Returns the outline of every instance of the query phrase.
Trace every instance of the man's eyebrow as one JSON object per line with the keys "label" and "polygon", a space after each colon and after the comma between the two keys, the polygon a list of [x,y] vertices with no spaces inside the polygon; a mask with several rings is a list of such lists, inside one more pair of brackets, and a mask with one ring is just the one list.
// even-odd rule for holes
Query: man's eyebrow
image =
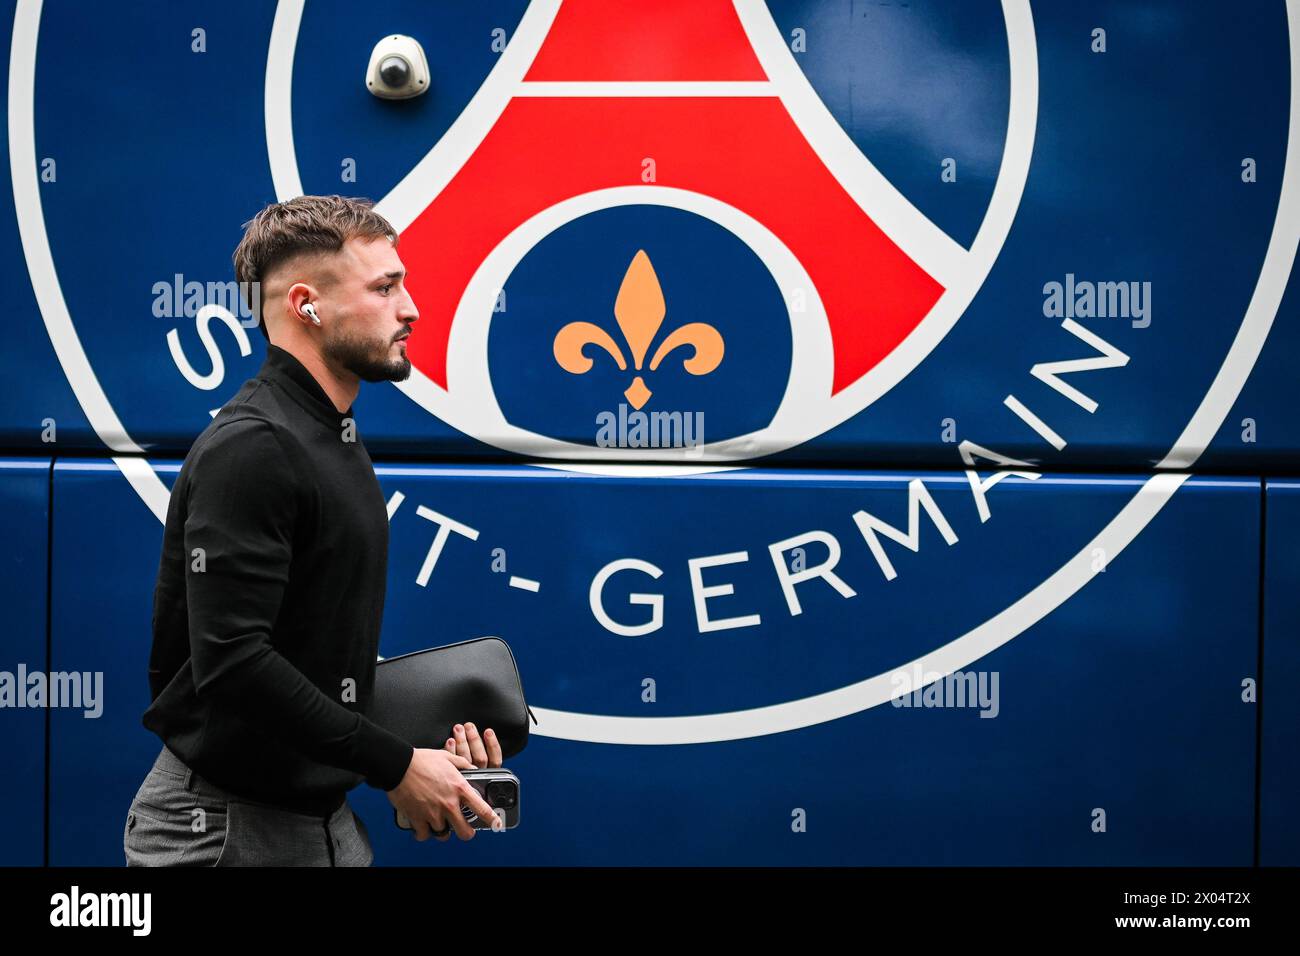
{"label": "man's eyebrow", "polygon": [[385,279],[396,279],[401,278],[407,273],[403,268],[402,270],[392,271],[386,273],[376,278],[371,280],[371,284],[382,281]]}

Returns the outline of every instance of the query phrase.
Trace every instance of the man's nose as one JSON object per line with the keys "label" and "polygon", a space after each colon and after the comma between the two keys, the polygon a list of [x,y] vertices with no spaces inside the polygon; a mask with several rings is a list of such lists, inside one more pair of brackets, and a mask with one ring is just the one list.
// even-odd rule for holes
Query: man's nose
{"label": "man's nose", "polygon": [[405,302],[403,307],[399,316],[400,321],[410,324],[418,320],[419,316],[418,310],[411,295],[408,292],[405,297]]}

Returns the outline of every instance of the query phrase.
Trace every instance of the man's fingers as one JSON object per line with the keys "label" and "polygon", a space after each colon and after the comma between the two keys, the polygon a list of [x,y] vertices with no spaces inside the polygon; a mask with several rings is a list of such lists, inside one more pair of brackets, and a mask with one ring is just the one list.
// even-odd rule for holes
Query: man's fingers
{"label": "man's fingers", "polygon": [[450,830],[440,834],[434,831],[440,830],[446,826],[445,822],[436,811],[431,821],[430,830],[435,839],[441,842],[445,842],[450,839]]}
{"label": "man's fingers", "polygon": [[[452,738],[456,744],[456,752],[467,761],[472,761],[474,757],[469,748],[469,742],[465,737],[465,727],[463,723],[458,723],[456,726],[451,728]],[[469,768],[467,767],[461,767],[461,771]]]}
{"label": "man's fingers", "polygon": [[463,724],[456,724],[453,728],[453,732],[456,743],[456,747],[457,751],[460,755],[472,760],[472,755],[467,738],[465,727]]}
{"label": "man's fingers", "polygon": [[488,766],[488,754],[477,728],[472,722],[466,722],[464,726],[469,748],[469,754],[472,761],[478,766]]}
{"label": "man's fingers", "polygon": [[491,807],[473,786],[467,783],[462,791],[462,803],[467,806],[473,811],[486,823],[490,824],[495,815]]}
{"label": "man's fingers", "polygon": [[503,758],[500,743],[493,729],[489,728],[484,733],[486,743],[487,757],[486,767],[501,767]]}
{"label": "man's fingers", "polygon": [[475,833],[474,829],[461,812],[459,806],[454,809],[445,809],[444,814],[446,818],[455,830],[458,836],[463,842],[472,839]]}
{"label": "man's fingers", "polygon": [[473,769],[474,766],[469,759],[459,754],[451,754],[450,758],[454,766],[455,766],[459,769]]}

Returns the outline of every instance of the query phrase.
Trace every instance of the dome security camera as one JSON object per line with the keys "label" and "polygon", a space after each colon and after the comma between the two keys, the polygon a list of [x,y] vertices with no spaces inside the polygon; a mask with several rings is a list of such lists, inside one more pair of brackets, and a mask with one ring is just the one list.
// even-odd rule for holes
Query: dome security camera
{"label": "dome security camera", "polygon": [[412,37],[401,35],[391,35],[383,38],[373,48],[367,69],[366,82],[367,89],[375,96],[387,99],[405,99],[415,97],[427,91],[431,82],[427,60],[419,42]]}

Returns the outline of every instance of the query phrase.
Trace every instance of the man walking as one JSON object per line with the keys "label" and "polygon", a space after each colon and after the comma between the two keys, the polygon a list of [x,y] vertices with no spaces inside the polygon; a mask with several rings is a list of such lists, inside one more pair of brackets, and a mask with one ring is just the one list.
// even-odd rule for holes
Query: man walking
{"label": "man walking", "polygon": [[153,701],[141,719],[165,744],[128,810],[123,844],[128,865],[370,865],[374,855],[364,826],[346,801],[346,792],[363,781],[382,790],[415,827],[417,839],[475,834],[460,812],[462,803],[491,821],[494,812],[459,772],[472,766],[501,766],[501,750],[493,732],[459,724],[443,750],[418,749],[368,719],[385,597],[388,532],[386,504],[351,413],[361,381],[405,380],[411,370],[405,343],[419,314],[406,288],[394,229],[367,201],[335,196],[305,196],[266,207],[249,223],[234,255],[236,279],[260,285],[267,359],[194,442],[172,489],[155,594],[149,676]]}

